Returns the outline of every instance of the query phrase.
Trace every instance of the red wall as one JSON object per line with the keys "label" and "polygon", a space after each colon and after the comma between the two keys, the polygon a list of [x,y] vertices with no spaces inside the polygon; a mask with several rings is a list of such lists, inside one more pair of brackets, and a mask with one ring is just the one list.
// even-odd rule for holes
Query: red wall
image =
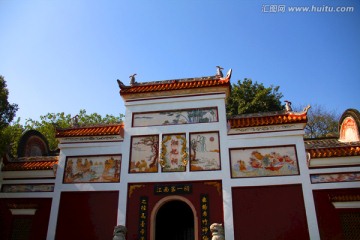
{"label": "red wall", "polygon": [[314,190],[313,192],[314,200],[316,211],[320,235],[322,240],[329,240],[344,239],[343,237],[340,216],[339,218],[339,214],[346,211],[346,212],[351,211],[349,212],[359,211],[359,209],[348,209],[344,210],[336,209],[335,208],[330,200],[329,196],[344,195],[360,195],[360,189],[333,189],[331,190]]}
{"label": "red wall", "polygon": [[309,239],[305,209],[301,185],[283,185],[279,186],[242,187],[236,187],[232,189],[233,203],[234,229],[235,239],[243,240],[266,239],[298,239],[300,240]]}
{"label": "red wall", "polygon": [[112,238],[114,228],[117,224],[118,199],[119,191],[109,191],[105,192],[62,192],[61,195],[56,234],[56,240],[77,240],[81,239],[92,240],[108,240]]}
{"label": "red wall", "polygon": [[51,204],[52,200],[48,198],[38,198],[20,199],[0,199],[0,239],[3,240],[11,239],[12,227],[12,221],[17,217],[23,217],[21,216],[13,216],[9,209],[8,204],[34,204],[38,207],[35,215],[31,216],[22,216],[28,218],[32,218],[32,223],[30,233],[29,240],[39,240],[46,239],[47,232],[48,228],[48,223],[50,214]]}
{"label": "red wall", "polygon": [[[192,186],[192,194],[178,194],[182,197],[186,198],[194,205],[198,219],[199,233],[199,239],[201,239],[201,194],[208,194],[209,200],[209,223],[223,223],[223,209],[222,188],[221,181],[207,181],[209,182],[198,181],[194,182],[174,182],[173,184],[180,184],[184,183]],[[140,197],[148,197],[148,205],[147,232],[148,240],[150,237],[150,231],[151,225],[150,221],[151,213],[154,207],[162,198],[170,196],[172,195],[158,195],[154,194],[154,186],[158,184],[172,184],[171,182],[165,182],[161,183],[137,183],[138,188],[134,188],[128,194],[127,209],[126,226],[128,230],[127,237],[128,240],[138,240],[139,220]],[[206,184],[211,182],[215,184]]]}

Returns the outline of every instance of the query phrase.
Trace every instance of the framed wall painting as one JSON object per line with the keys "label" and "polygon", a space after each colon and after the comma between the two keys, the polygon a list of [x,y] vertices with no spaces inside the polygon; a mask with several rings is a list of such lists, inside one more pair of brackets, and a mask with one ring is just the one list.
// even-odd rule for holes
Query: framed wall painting
{"label": "framed wall painting", "polygon": [[64,177],[63,182],[66,183],[97,183],[116,182],[120,182],[121,155],[101,155],[99,156],[85,156],[67,157],[65,165]]}
{"label": "framed wall painting", "polygon": [[130,153],[131,153],[130,159],[129,170],[130,173],[151,173],[158,172],[159,152],[159,135],[145,135],[143,136],[132,136],[131,141]]}
{"label": "framed wall painting", "polygon": [[232,178],[255,177],[274,176],[278,176],[299,175],[299,170],[296,150],[295,145],[287,145],[285,146],[257,147],[251,148],[246,148],[230,149],[230,156],[231,174]]}
{"label": "framed wall painting", "polygon": [[54,190],[54,184],[3,184],[2,187],[2,192],[53,192]]}
{"label": "framed wall painting", "polygon": [[220,155],[219,132],[200,132],[198,133],[190,133],[190,171],[202,171],[221,170]]}
{"label": "framed wall painting", "polygon": [[343,173],[331,173],[315,174],[311,174],[310,176],[311,182],[312,184],[319,183],[327,183],[346,182],[351,182],[360,181],[360,172],[345,172]]}
{"label": "framed wall painting", "polygon": [[205,108],[183,109],[164,111],[149,112],[139,113],[133,113],[133,119],[132,123],[133,127],[155,126],[168,125],[192,124],[195,123],[203,123],[218,122],[218,111],[217,107],[209,107]]}
{"label": "framed wall painting", "polygon": [[166,134],[162,136],[162,142],[160,160],[160,164],[162,168],[162,172],[182,172],[186,171],[186,167],[188,160],[186,148],[186,134]]}

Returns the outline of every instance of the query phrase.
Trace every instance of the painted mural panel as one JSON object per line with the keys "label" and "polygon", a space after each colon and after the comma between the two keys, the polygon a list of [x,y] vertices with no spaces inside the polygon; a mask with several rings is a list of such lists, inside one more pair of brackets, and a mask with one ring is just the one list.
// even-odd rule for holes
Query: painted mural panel
{"label": "painted mural panel", "polygon": [[182,172],[186,171],[187,160],[186,143],[186,134],[166,134],[168,135],[163,135],[161,151],[161,158],[160,163],[163,172]]}
{"label": "painted mural panel", "polygon": [[270,147],[250,148],[234,149],[230,149],[231,172],[232,178],[249,177],[274,176],[299,175],[298,163],[297,159],[296,150],[294,145],[290,145],[286,146],[276,146]]}
{"label": "painted mural panel", "polygon": [[158,172],[159,144],[159,135],[147,135],[145,136],[133,136],[131,140],[131,155],[129,169],[129,173],[138,173],[145,172],[149,173],[154,172]]}
{"label": "painted mural panel", "polygon": [[153,126],[168,125],[190,124],[195,123],[201,123],[218,122],[218,112],[217,107],[211,107],[209,108],[183,109],[178,110],[164,111],[153,112],[137,113],[133,113],[133,127]]}
{"label": "painted mural panel", "polygon": [[314,174],[310,175],[311,181],[311,183],[323,183],[342,182],[349,182],[360,181],[360,172],[348,172],[344,173],[339,173],[319,174]]}
{"label": "painted mural panel", "polygon": [[68,157],[66,161],[64,176],[64,183],[74,183],[107,182],[120,182],[121,155],[107,155],[105,156],[86,156]]}
{"label": "painted mural panel", "polygon": [[190,171],[196,171],[219,170],[221,169],[220,158],[220,154],[219,133],[217,132],[208,132],[204,133],[190,133]]}

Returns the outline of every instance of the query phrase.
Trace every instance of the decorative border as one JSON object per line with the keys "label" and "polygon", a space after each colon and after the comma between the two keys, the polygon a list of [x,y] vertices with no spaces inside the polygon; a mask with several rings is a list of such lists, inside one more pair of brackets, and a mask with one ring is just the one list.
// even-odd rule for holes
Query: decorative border
{"label": "decorative border", "polygon": [[95,155],[73,156],[68,156],[66,159],[63,181],[64,184],[81,183],[109,183],[120,182],[120,174],[122,155],[118,154],[114,154],[112,155]]}
{"label": "decorative border", "polygon": [[228,134],[229,135],[235,135],[248,134],[267,133],[283,131],[298,130],[303,130],[304,126],[304,123],[299,123],[295,124],[281,125],[259,126],[255,127],[233,128],[229,129]]}
{"label": "decorative border", "polygon": [[314,174],[310,174],[310,179],[312,184],[324,183],[328,183],[347,182],[353,182],[360,181],[360,172],[344,172],[340,173],[332,173]]}
{"label": "decorative border", "polygon": [[53,192],[54,190],[54,184],[3,184],[1,190],[1,192],[11,193],[26,192]]}
{"label": "decorative border", "polygon": [[186,172],[186,166],[188,161],[187,157],[186,140],[186,133],[181,133],[179,134],[164,134],[162,137],[160,164],[162,168],[162,172]]}
{"label": "decorative border", "polygon": [[[218,107],[205,107],[203,108],[180,109],[176,110],[157,111],[149,112],[141,112],[133,113],[132,118],[132,127],[162,126],[165,125],[180,125],[185,124],[206,123],[217,122],[219,121],[218,112]],[[146,119],[146,121],[136,120],[138,119]]]}
{"label": "decorative border", "polygon": [[65,144],[68,143],[77,143],[96,142],[121,142],[124,140],[123,137],[115,135],[116,136],[94,136],[76,137],[67,137],[61,138],[60,142]]}
{"label": "decorative border", "polygon": [[297,154],[296,147],[295,145],[284,145],[280,146],[269,146],[259,147],[239,148],[235,148],[229,149],[231,178],[235,178],[259,177],[272,176],[280,176],[299,175],[300,173]]}
{"label": "decorative border", "polygon": [[130,154],[129,173],[158,173],[159,151],[159,135],[141,135],[139,136],[132,136],[131,139]]}
{"label": "decorative border", "polygon": [[221,170],[220,147],[220,143],[219,132],[195,132],[190,134],[190,171],[206,171]]}

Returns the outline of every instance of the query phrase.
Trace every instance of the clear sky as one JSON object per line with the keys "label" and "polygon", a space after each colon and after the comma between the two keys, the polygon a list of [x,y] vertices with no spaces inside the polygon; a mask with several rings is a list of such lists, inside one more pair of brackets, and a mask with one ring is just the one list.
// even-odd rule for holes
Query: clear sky
{"label": "clear sky", "polygon": [[[233,68],[232,83],[248,78],[268,86],[279,86],[285,100],[291,100],[294,106],[312,104],[317,104],[340,113],[349,108],[360,109],[360,0],[207,0],[105,0],[0,0],[0,75],[4,76],[10,92],[9,101],[20,106],[16,116],[22,119],[38,119],[41,114],[63,112],[74,115],[81,109],[86,109],[88,113],[110,114],[117,115],[125,112],[116,79],[128,83],[130,74],[137,73],[137,82],[208,76],[216,74],[216,65],[224,66],[224,73]],[[291,12],[291,7],[307,7],[313,12]],[[351,7],[350,12],[335,12],[337,7]],[[342,8],[338,11],[347,11]]]}

